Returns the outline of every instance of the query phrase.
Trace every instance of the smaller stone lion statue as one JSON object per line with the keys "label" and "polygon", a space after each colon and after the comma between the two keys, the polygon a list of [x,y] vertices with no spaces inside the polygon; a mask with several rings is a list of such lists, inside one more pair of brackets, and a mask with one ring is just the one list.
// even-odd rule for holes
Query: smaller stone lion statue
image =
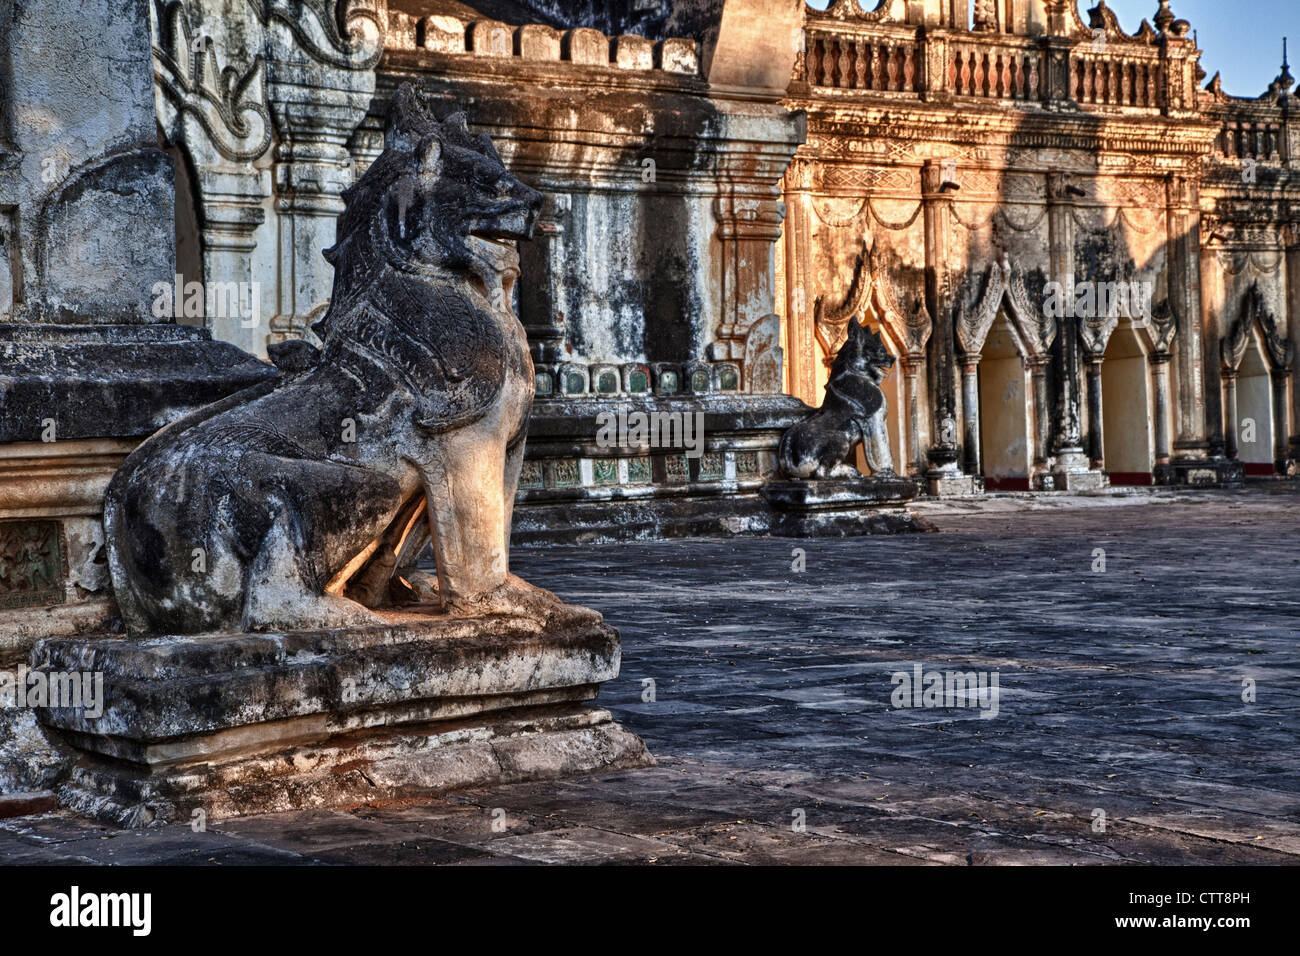
{"label": "smaller stone lion statue", "polygon": [[805,479],[849,478],[861,476],[850,460],[859,441],[863,444],[865,456],[873,475],[895,475],[886,427],[887,402],[880,385],[896,361],[887,351],[878,333],[869,330],[857,320],[849,320],[847,338],[835,357],[823,402],[817,411],[788,430],[779,442],[778,461],[781,472],[786,478]]}

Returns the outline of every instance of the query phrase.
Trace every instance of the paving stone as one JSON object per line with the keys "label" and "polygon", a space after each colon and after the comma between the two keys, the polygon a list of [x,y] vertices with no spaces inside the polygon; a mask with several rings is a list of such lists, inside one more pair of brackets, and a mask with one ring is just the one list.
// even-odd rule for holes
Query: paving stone
{"label": "paving stone", "polygon": [[406,829],[364,819],[346,813],[323,811],[304,811],[293,813],[278,813],[221,821],[213,826],[215,830],[225,836],[244,838],[289,851],[311,853],[352,845],[396,842],[411,834]]}
{"label": "paving stone", "polygon": [[655,863],[675,857],[689,855],[687,851],[667,841],[623,834],[591,827],[567,827],[559,829],[506,837],[496,842],[493,849],[514,856],[539,862],[572,864],[613,862],[626,863]]}
{"label": "paving stone", "polygon": [[865,844],[826,838],[776,827],[739,823],[718,825],[666,835],[662,839],[708,855],[755,865],[916,865],[921,862],[907,855],[895,853]]}
{"label": "paving stone", "polygon": [[[513,571],[541,586],[601,610],[623,633],[623,674],[603,689],[600,701],[655,752],[659,767],[457,793],[419,803],[230,820],[201,835],[179,826],[158,837],[131,840],[62,812],[0,820],[0,861],[56,860],[311,863],[442,863],[467,866],[557,863],[1007,865],[1127,863],[1268,864],[1300,862],[1300,667],[1295,654],[1295,622],[1300,619],[1300,561],[1278,548],[1300,533],[1295,489],[1088,497],[923,503],[941,534],[860,539],[697,539],[529,550],[512,554]],[[999,714],[983,720],[977,708],[892,709],[893,673],[925,670],[998,671]],[[791,548],[805,548],[808,573],[790,572]],[[1093,548],[1107,549],[1107,571],[1091,573]],[[1242,700],[1245,677],[1255,680],[1256,701]],[[643,700],[643,678],[655,679],[655,701]],[[1092,830],[1095,809],[1106,812],[1106,831]],[[805,832],[792,831],[795,810],[804,813]]]}
{"label": "paving stone", "polygon": [[358,865],[438,865],[485,856],[484,852],[478,849],[431,838],[421,838],[393,843],[357,843],[312,853],[310,858],[319,863]]}

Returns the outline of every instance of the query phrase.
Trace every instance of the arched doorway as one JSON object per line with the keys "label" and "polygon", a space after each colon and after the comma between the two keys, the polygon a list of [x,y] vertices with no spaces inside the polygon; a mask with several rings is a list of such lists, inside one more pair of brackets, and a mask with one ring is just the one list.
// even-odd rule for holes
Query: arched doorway
{"label": "arched doorway", "polygon": [[1252,329],[1237,376],[1237,413],[1238,459],[1244,462],[1247,475],[1273,475],[1274,469],[1273,387],[1267,359],[1257,329]]}
{"label": "arched doorway", "polygon": [[[193,169],[187,153],[179,145],[167,145],[164,150],[173,160],[175,186],[174,216],[175,220],[174,234],[176,254],[176,271],[181,277],[182,289],[191,282],[203,282],[202,248],[199,218],[199,198]],[[182,313],[177,319],[178,324],[206,326],[207,320],[202,316],[193,317]],[[162,142],[161,130],[158,136]]]}
{"label": "arched doorway", "polygon": [[1151,485],[1154,462],[1154,445],[1148,358],[1141,340],[1129,319],[1122,319],[1107,344],[1101,368],[1104,467],[1112,485]]}
{"label": "arched doorway", "polygon": [[1000,309],[980,351],[981,358],[978,365],[980,446],[985,486],[990,491],[1029,491],[1032,465],[1032,430],[1030,381],[1017,337],[1004,310]]}

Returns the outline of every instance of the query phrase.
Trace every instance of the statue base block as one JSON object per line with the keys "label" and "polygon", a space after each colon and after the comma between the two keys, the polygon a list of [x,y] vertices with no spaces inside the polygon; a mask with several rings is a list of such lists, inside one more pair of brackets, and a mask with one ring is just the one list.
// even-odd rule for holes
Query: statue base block
{"label": "statue base block", "polygon": [[930,472],[926,477],[929,496],[940,498],[983,496],[985,490],[983,477],[967,475],[955,470]]}
{"label": "statue base block", "polygon": [[1153,471],[1156,485],[1173,486],[1234,488],[1245,486],[1245,466],[1240,460],[1219,459],[1176,459],[1170,463],[1158,464]]}
{"label": "statue base block", "polygon": [[111,637],[45,640],[33,651],[34,670],[104,674],[103,712],[92,717],[82,708],[49,708],[40,713],[47,730],[82,754],[58,792],[61,803],[77,811],[125,827],[191,820],[198,809],[209,819],[304,808],[340,808],[437,794],[449,790],[654,764],[642,741],[590,704],[602,683],[617,676],[620,656],[618,632],[590,610],[559,604],[543,622],[512,616],[461,618],[406,611],[384,615],[385,625],[276,633],[219,634],[134,640]]}
{"label": "statue base block", "polygon": [[869,476],[861,478],[809,480],[775,480],[764,483],[762,493],[775,512],[771,525],[772,535],[797,537],[903,533],[935,530],[929,523],[900,505],[915,498],[918,493],[917,483],[907,478]]}

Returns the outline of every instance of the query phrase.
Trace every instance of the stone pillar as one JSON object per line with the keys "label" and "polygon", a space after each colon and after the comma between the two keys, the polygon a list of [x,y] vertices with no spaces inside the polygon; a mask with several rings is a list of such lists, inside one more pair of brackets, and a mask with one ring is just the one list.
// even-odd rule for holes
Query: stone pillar
{"label": "stone pillar", "polygon": [[[743,360],[745,340],[753,323],[762,317],[772,313],[774,302],[773,245],[781,237],[781,225],[785,212],[784,204],[773,198],[754,195],[733,185],[713,203],[718,228],[716,234],[721,246],[722,319],[716,331],[709,357],[714,360]],[[769,186],[767,191],[776,192],[776,186]]]}
{"label": "stone pillar", "polygon": [[1221,318],[1223,303],[1222,271],[1218,262],[1218,253],[1213,249],[1207,248],[1200,251],[1201,301],[1203,313],[1201,325],[1202,342],[1201,351],[1205,382],[1204,388],[1207,456],[1212,459],[1224,458],[1224,411],[1222,403],[1223,386],[1217,352],[1225,330]]}
{"label": "stone pillar", "polygon": [[904,376],[907,407],[907,437],[908,447],[900,457],[905,462],[909,474],[922,475],[926,470],[926,457],[921,438],[921,417],[919,379],[919,371],[924,361],[924,353],[912,353],[902,358],[902,368]]}
{"label": "stone pillar", "polygon": [[1225,457],[1230,460],[1237,460],[1239,451],[1238,440],[1238,432],[1239,424],[1236,387],[1237,374],[1235,369],[1224,366],[1221,374],[1224,396],[1224,447]]}
{"label": "stone pillar", "polygon": [[954,96],[948,88],[947,70],[949,53],[948,38],[945,32],[922,27],[920,31],[920,59],[922,70],[917,86],[920,97],[924,102],[941,103],[950,103]]}
{"label": "stone pillar", "polygon": [[[1300,229],[1294,224],[1289,224],[1284,231],[1286,246],[1288,332],[1294,355],[1300,355]],[[1291,426],[1289,457],[1294,460],[1300,460],[1300,388],[1293,387],[1290,418]]]}
{"label": "stone pillar", "polygon": [[1091,354],[1088,358],[1087,371],[1088,444],[1089,448],[1089,467],[1094,470],[1104,470],[1103,400],[1102,391],[1102,357]]}
{"label": "stone pillar", "polygon": [[[264,26],[256,17],[233,18],[220,0],[206,0],[163,8],[151,5],[155,105],[160,129],[167,143],[187,158],[194,174],[192,180],[201,248],[201,276],[208,284],[235,284],[238,308],[221,307],[197,319],[217,337],[254,353],[265,354],[268,327],[253,262],[259,228],[265,222],[267,193],[262,172],[253,165],[269,148],[273,127],[265,100]],[[273,301],[269,294],[264,305],[269,308]]]}
{"label": "stone pillar", "polygon": [[1207,454],[1205,400],[1202,347],[1202,322],[1199,268],[1200,249],[1197,188],[1183,176],[1171,173],[1166,179],[1166,210],[1169,257],[1169,278],[1170,302],[1178,327],[1176,355],[1179,373],[1177,437],[1174,444],[1175,458],[1187,461],[1203,461]]}
{"label": "stone pillar", "polygon": [[1196,60],[1194,56],[1195,44],[1186,35],[1188,27],[1186,21],[1177,20],[1169,9],[1168,0],[1161,3],[1161,9],[1154,19],[1156,27],[1160,34],[1159,43],[1161,68],[1163,75],[1161,106],[1162,113],[1167,116],[1182,117],[1193,115],[1196,109],[1197,88],[1195,74]]}
{"label": "stone pillar", "polygon": [[1290,451],[1290,438],[1291,424],[1288,388],[1292,371],[1289,366],[1284,368],[1274,368],[1271,373],[1273,391],[1275,464],[1278,474],[1287,475],[1295,474],[1296,462]]}
{"label": "stone pillar", "polygon": [[341,194],[353,180],[351,158],[345,146],[351,130],[331,128],[308,114],[285,111],[278,114],[284,139],[275,151],[274,181],[277,230],[278,281],[276,311],[270,322],[271,342],[303,337],[332,294],[333,272],[320,256],[321,251],[334,245],[337,219],[345,209]]}
{"label": "stone pillar", "polygon": [[963,434],[964,448],[964,469],[968,475],[982,475],[982,465],[980,453],[980,409],[978,379],[979,354],[964,354],[962,358],[962,390],[964,430]]}
{"label": "stone pillar", "polygon": [[1041,87],[1041,98],[1045,108],[1057,110],[1067,108],[1071,105],[1069,94],[1069,75],[1070,53],[1076,41],[1071,37],[1063,35],[1051,35],[1042,37],[1039,41],[1045,67],[1045,73]]}
{"label": "stone pillar", "polygon": [[1166,352],[1155,352],[1150,355],[1149,361],[1153,373],[1155,389],[1154,410],[1154,457],[1156,466],[1167,465],[1170,460],[1169,429],[1168,424],[1169,394],[1169,379],[1168,372],[1171,355]]}
{"label": "stone pillar", "polygon": [[1034,442],[1034,461],[1037,471],[1041,472],[1045,471],[1048,457],[1049,416],[1049,408],[1047,382],[1047,359],[1042,355],[1029,360],[1033,390],[1035,427]]}
{"label": "stone pillar", "polygon": [[[1059,398],[1054,445],[1054,487],[1063,490],[1072,490],[1090,482],[1083,478],[1090,470],[1082,446],[1080,404],[1080,371],[1079,318],[1064,318],[1061,322],[1056,344],[1059,370]],[[1066,173],[1049,173],[1046,196],[1049,231],[1049,267],[1051,279],[1060,283],[1067,296],[1074,294],[1074,201],[1076,190]]]}
{"label": "stone pillar", "polygon": [[527,335],[534,363],[539,366],[563,362],[565,333],[563,312],[565,275],[564,260],[565,234],[571,202],[569,193],[547,193],[537,224],[533,242],[519,244],[521,280],[519,286],[521,322]]}
{"label": "stone pillar", "polygon": [[743,366],[748,336],[756,324],[775,311],[775,244],[781,237],[786,205],[781,200],[781,183],[794,154],[807,135],[804,113],[793,114],[773,107],[729,102],[721,111],[718,127],[731,141],[728,149],[718,151],[712,176],[714,232],[718,247],[716,265],[720,295],[716,313],[718,320],[711,333],[706,355],[712,361],[735,362]]}
{"label": "stone pillar", "polygon": [[795,157],[784,176],[787,214],[784,226],[785,299],[784,306],[788,363],[787,388],[791,394],[809,403],[815,403],[818,347],[815,335],[810,288],[811,226],[812,214],[811,203],[812,167],[810,161]]}
{"label": "stone pillar", "polygon": [[320,253],[335,243],[337,219],[345,207],[340,194],[356,179],[349,142],[363,121],[375,92],[375,68],[383,48],[383,38],[373,0],[349,0],[323,12],[303,4],[296,20],[286,11],[270,10],[266,24],[267,96],[278,137],[273,166],[274,206],[278,223],[277,253],[279,282],[275,315],[271,320],[271,342],[303,336],[329,302],[334,274]]}
{"label": "stone pillar", "polygon": [[938,160],[927,160],[922,170],[922,197],[924,221],[927,307],[934,321],[934,328],[928,346],[929,393],[931,397],[932,435],[939,436],[942,443],[944,419],[956,421],[959,417],[955,347],[954,310],[948,264],[952,199],[950,191],[943,189],[942,163]]}

